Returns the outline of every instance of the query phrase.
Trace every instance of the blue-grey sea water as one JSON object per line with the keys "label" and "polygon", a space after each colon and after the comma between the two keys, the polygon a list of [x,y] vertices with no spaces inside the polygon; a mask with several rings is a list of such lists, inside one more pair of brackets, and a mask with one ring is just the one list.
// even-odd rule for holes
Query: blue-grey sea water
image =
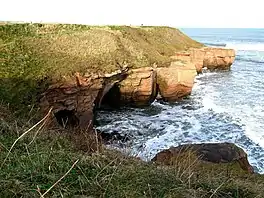
{"label": "blue-grey sea water", "polygon": [[110,133],[114,131],[129,135],[131,140],[125,145],[117,144],[113,146],[123,149],[146,160],[150,159],[160,150],[186,143],[221,142],[232,142],[243,148],[248,153],[249,161],[259,173],[264,173],[264,29],[183,29],[181,30],[192,38],[209,46],[232,48],[236,50],[236,59],[230,70],[232,71],[214,72],[204,71],[204,73],[196,77],[195,84],[191,96],[182,101],[171,104],[155,102],[150,106],[142,109],[128,108],[112,111],[99,111],[97,118],[99,124],[98,129]]}

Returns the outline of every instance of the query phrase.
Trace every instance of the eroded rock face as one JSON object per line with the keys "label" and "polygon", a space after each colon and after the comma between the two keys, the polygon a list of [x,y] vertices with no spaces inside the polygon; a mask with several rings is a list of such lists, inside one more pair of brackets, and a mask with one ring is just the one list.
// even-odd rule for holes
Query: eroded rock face
{"label": "eroded rock face", "polygon": [[81,76],[76,72],[76,78],[63,83],[58,84],[54,84],[49,87],[44,94],[40,102],[40,105],[43,112],[47,112],[52,106],[53,112],[59,124],[63,126],[77,127],[77,126],[83,129],[88,130],[92,129],[93,125],[93,112],[95,104],[99,106],[105,93],[114,84],[122,80],[127,76],[123,74],[127,71],[120,71],[110,74],[101,76],[97,75],[87,76],[88,77]]}
{"label": "eroded rock face", "polygon": [[176,160],[178,155],[188,152],[195,153],[195,155],[200,159],[198,160],[206,161],[214,163],[223,163],[238,162],[241,168],[246,171],[250,173],[254,172],[253,168],[249,163],[247,158],[247,154],[242,149],[231,143],[206,143],[204,144],[191,144],[183,145],[176,147],[172,147],[169,149],[164,150],[158,153],[152,160],[153,161],[161,163],[168,165],[173,164],[173,160]]}
{"label": "eroded rock face", "polygon": [[119,83],[121,99],[121,103],[136,106],[141,106],[150,105],[155,99],[157,95],[157,90],[156,86],[157,78],[157,73],[155,69],[150,67],[146,67],[148,68],[143,68],[131,70],[128,74],[127,78],[123,80],[123,81]]}
{"label": "eroded rock face", "polygon": [[156,98],[158,93],[164,101],[174,102],[186,96],[191,94],[192,88],[194,83],[194,79],[197,73],[202,71],[202,67],[206,67],[209,69],[226,69],[230,67],[234,60],[235,56],[234,50],[230,50],[217,48],[203,48],[199,49],[191,49],[187,52],[180,52],[171,58],[176,61],[172,61],[169,67],[159,67],[155,66],[129,70],[127,66],[117,71],[110,74],[100,75],[91,74],[82,76],[76,73],[76,78],[69,79],[67,82],[51,85],[43,95],[41,102],[42,111],[47,112],[50,107],[53,107],[53,112],[58,122],[62,125],[79,126],[84,129],[88,129],[92,127],[94,106],[98,108],[105,104],[114,107],[125,105],[131,105],[136,107],[150,105]]}
{"label": "eroded rock face", "polygon": [[197,73],[196,74],[196,69],[194,64],[190,63],[190,62],[186,64],[179,62],[172,62],[170,66],[169,67],[157,68],[157,83],[159,87],[159,91],[162,98],[166,101],[167,101],[171,102],[176,101],[186,96],[191,94],[192,88],[194,83],[194,79]]}
{"label": "eroded rock face", "polygon": [[81,126],[83,128],[92,127],[93,115],[93,110],[94,102],[99,92],[102,87],[102,79],[98,78],[94,79],[88,78],[84,78],[79,76],[75,78],[77,79],[66,83],[60,84],[55,84],[49,87],[47,91],[45,92],[43,97],[41,101],[42,110],[47,112],[47,109],[51,107],[53,108],[53,112],[58,121],[62,125],[69,125],[73,127],[77,126]]}
{"label": "eroded rock face", "polygon": [[197,73],[202,73],[202,69],[204,66],[204,61],[205,53],[204,49],[197,49],[193,48],[191,49],[190,50],[190,61],[195,64],[197,71]]}
{"label": "eroded rock face", "polygon": [[203,50],[199,49],[191,49],[187,52],[177,52],[174,57],[173,55],[171,58],[179,61],[183,61],[185,63],[193,63],[195,66],[197,73],[202,73],[203,63],[205,52]]}
{"label": "eroded rock face", "polygon": [[228,70],[233,63],[235,59],[235,52],[233,49],[215,48],[206,47],[204,48],[192,48],[190,49],[186,52],[177,52],[172,58],[174,59],[192,63],[196,66],[197,73],[201,73],[203,67],[207,67],[209,70],[213,70],[217,69],[222,70]]}
{"label": "eroded rock face", "polygon": [[203,66],[206,67],[211,70],[217,69],[221,69],[225,70],[230,68],[230,67],[233,63],[235,59],[235,51],[232,49],[211,48],[205,48],[205,55],[203,63]]}

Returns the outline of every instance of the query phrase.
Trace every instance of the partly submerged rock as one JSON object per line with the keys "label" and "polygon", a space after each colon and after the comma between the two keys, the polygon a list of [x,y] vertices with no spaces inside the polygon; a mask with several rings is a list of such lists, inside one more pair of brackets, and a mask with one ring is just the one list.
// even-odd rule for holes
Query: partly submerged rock
{"label": "partly submerged rock", "polygon": [[100,135],[102,139],[105,143],[112,143],[117,142],[124,143],[130,140],[130,139],[129,135],[125,134],[122,134],[116,131],[114,131],[110,133],[105,132],[97,130],[96,130]]}
{"label": "partly submerged rock", "polygon": [[210,70],[219,69],[226,70],[230,68],[230,67],[233,63],[235,59],[235,50],[231,49],[213,48],[204,48],[205,52],[205,56],[203,62],[203,67],[206,67]]}
{"label": "partly submerged rock", "polygon": [[204,48],[192,48],[187,51],[183,52],[177,52],[172,58],[176,60],[180,60],[188,63],[189,62],[193,63],[196,67],[197,73],[201,73],[202,72],[202,68],[205,67],[209,69],[210,70],[216,70],[214,69],[223,70],[228,70],[233,63],[235,59],[235,52],[233,49],[217,48],[206,47]]}
{"label": "partly submerged rock", "polygon": [[250,173],[254,172],[253,168],[249,163],[247,158],[247,154],[244,151],[244,150],[232,143],[205,143],[203,144],[191,144],[181,145],[177,147],[172,147],[168,149],[162,151],[157,154],[152,160],[153,161],[162,163],[168,165],[173,164],[174,161],[181,155],[188,152],[194,153],[198,158],[198,159],[202,161],[206,161],[214,163],[225,163],[238,162],[241,168],[246,171]]}
{"label": "partly submerged rock", "polygon": [[190,62],[185,64],[185,63],[174,61],[176,62],[172,62],[170,66],[168,67],[157,68],[157,74],[158,78],[157,83],[159,88],[159,92],[163,100],[171,102],[176,101],[182,98],[191,94],[192,88],[194,83],[194,79],[197,73],[196,74],[196,69],[194,64],[190,63]]}
{"label": "partly submerged rock", "polygon": [[151,67],[147,67],[145,68],[141,68],[132,70],[128,73],[128,77],[119,83],[121,100],[121,103],[130,105],[135,106],[141,106],[150,105],[155,99],[157,95],[157,90],[156,86],[157,78],[157,74],[155,69]]}

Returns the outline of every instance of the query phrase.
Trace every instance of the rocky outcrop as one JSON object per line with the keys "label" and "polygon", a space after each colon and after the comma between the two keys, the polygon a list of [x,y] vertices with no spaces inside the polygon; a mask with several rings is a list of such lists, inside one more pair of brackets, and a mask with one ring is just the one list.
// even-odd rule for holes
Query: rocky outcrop
{"label": "rocky outcrop", "polygon": [[54,84],[49,87],[43,95],[41,102],[42,111],[43,109],[46,113],[50,107],[53,107],[53,112],[59,124],[71,126],[79,126],[82,128],[92,127],[93,115],[94,107],[99,108],[106,104],[111,107],[118,107],[122,105],[127,105],[139,107],[149,105],[154,101],[159,94],[164,101],[173,102],[191,94],[192,88],[194,83],[194,79],[197,73],[202,71],[202,67],[206,67],[209,69],[226,69],[230,67],[234,60],[234,51],[225,49],[215,48],[205,48],[197,49],[192,48],[187,52],[180,52],[171,58],[174,59],[168,67],[161,67],[156,65],[153,67],[147,67],[129,70],[126,65],[120,70],[109,74],[99,75],[90,74],[82,76],[76,72],[76,77],[59,84]]}
{"label": "rocky outcrop", "polygon": [[235,59],[235,51],[232,49],[211,48],[205,48],[205,55],[203,63],[203,67],[206,67],[211,70],[217,69],[221,69],[225,70],[230,68],[230,67],[233,63]]}
{"label": "rocky outcrop", "polygon": [[[194,64],[196,69],[197,73],[201,73],[202,72],[204,56],[204,51],[201,50],[201,49],[191,49],[191,50],[183,52],[178,52],[173,56],[170,58],[177,60],[177,61],[181,61],[185,63],[190,63]],[[195,50],[195,54],[194,51],[194,50]]]}
{"label": "rocky outcrop", "polygon": [[76,72],[76,77],[60,84],[54,84],[47,89],[41,100],[41,106],[43,111],[46,113],[51,106],[53,108],[53,112],[58,123],[63,126],[74,127],[78,126],[84,129],[91,129],[93,125],[94,109],[99,108],[106,104],[112,107],[117,107],[121,105],[130,105],[138,107],[149,105],[155,100],[159,91],[163,100],[168,101],[175,101],[190,94],[192,89],[196,72],[195,66],[191,63],[172,62],[170,66],[161,68],[151,67],[130,70],[126,67],[119,71],[103,75],[86,75],[82,76]]}
{"label": "rocky outcrop", "polygon": [[233,63],[235,59],[235,51],[232,49],[216,48],[212,48],[207,47],[203,48],[192,48],[187,51],[183,52],[178,52],[173,56],[172,57],[173,59],[180,60],[186,62],[190,62],[194,64],[198,73],[202,73],[202,68],[205,67],[211,70],[219,69],[220,70],[228,70]]}
{"label": "rocky outcrop", "polygon": [[157,73],[155,69],[151,67],[146,67],[148,68],[143,68],[131,70],[128,74],[128,77],[121,82],[119,84],[121,100],[120,102],[123,104],[127,104],[135,106],[143,106],[150,105],[155,99],[157,95],[157,89],[156,85],[157,81]]}
{"label": "rocky outcrop", "polygon": [[63,83],[51,85],[42,96],[40,103],[41,108],[43,112],[47,112],[49,108],[53,107],[53,112],[59,124],[65,127],[75,127],[77,126],[83,129],[90,130],[93,126],[93,114],[94,106],[96,105],[100,106],[102,99],[107,91],[116,83],[123,80],[126,76],[127,69],[126,69],[115,72],[111,74],[103,75],[90,75],[82,76],[76,72],[76,78]]}
{"label": "rocky outcrop", "polygon": [[194,79],[196,75],[196,69],[194,64],[190,63],[185,63],[177,61],[173,61],[169,67],[151,67],[145,68],[135,69],[128,73],[128,77],[126,79],[119,83],[121,102],[123,104],[127,104],[135,106],[145,106],[150,104],[156,99],[158,92],[163,100],[171,102],[176,101],[190,94],[194,83]]}
{"label": "rocky outcrop", "polygon": [[53,113],[57,119],[58,123],[64,126],[70,126],[74,127],[80,125],[83,129],[89,126],[93,119],[93,108],[94,102],[98,94],[100,89],[102,89],[102,79],[88,79],[82,78],[78,76],[75,81],[70,81],[66,83],[60,84],[55,84],[49,87],[47,91],[43,95],[41,102],[42,110],[47,112],[47,108],[53,107]]}
{"label": "rocky outcrop", "polygon": [[188,152],[194,153],[198,158],[199,160],[204,161],[215,163],[225,163],[238,162],[241,168],[246,171],[250,173],[254,172],[253,168],[249,163],[247,158],[247,154],[242,149],[231,143],[207,143],[205,144],[191,144],[183,145],[176,147],[171,147],[170,149],[164,150],[158,153],[152,160],[153,161],[169,165],[174,163],[178,156]]}
{"label": "rocky outcrop", "polygon": [[191,94],[192,88],[194,83],[194,79],[196,75],[196,70],[195,65],[189,62],[187,64],[179,62],[172,62],[170,66],[169,67],[157,68],[157,74],[158,78],[157,82],[159,89],[160,94],[163,100],[173,102],[171,101],[176,101],[190,94]]}

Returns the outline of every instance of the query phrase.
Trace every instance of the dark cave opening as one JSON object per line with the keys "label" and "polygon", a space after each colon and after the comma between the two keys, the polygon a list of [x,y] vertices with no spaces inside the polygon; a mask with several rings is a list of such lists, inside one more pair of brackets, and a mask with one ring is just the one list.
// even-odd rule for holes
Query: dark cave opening
{"label": "dark cave opening", "polygon": [[100,108],[98,109],[116,109],[120,107],[121,105],[121,96],[120,89],[118,83],[115,83],[102,97],[101,101],[98,107]]}
{"label": "dark cave opening", "polygon": [[63,127],[66,128],[73,128],[78,126],[79,124],[79,120],[75,114],[75,111],[73,110],[62,110],[58,111],[58,112],[54,114],[58,123]]}

